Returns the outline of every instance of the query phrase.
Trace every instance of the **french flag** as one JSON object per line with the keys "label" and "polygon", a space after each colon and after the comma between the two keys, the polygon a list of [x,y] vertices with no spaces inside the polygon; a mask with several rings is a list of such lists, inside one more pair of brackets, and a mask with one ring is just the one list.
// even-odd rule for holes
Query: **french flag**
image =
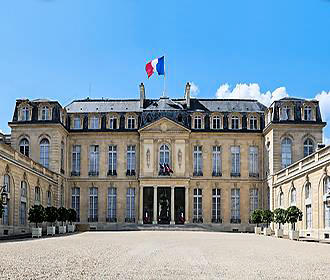
{"label": "french flag", "polygon": [[155,71],[156,73],[157,71],[158,75],[165,75],[165,69],[164,60],[164,56],[161,57],[153,60],[148,63],[147,63],[145,68],[148,76],[149,79]]}

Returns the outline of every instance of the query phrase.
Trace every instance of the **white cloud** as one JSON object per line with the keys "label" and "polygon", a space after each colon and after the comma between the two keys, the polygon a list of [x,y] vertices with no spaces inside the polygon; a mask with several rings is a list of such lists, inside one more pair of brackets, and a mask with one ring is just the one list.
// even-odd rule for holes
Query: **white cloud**
{"label": "white cloud", "polygon": [[322,92],[316,95],[315,99],[319,101],[320,108],[323,121],[330,121],[330,92],[322,91]]}
{"label": "white cloud", "polygon": [[288,96],[288,94],[285,87],[280,87],[276,89],[272,92],[268,91],[264,93],[261,92],[259,84],[255,83],[247,84],[237,84],[234,88],[230,88],[229,84],[226,83],[221,85],[217,90],[216,95],[217,98],[222,99],[220,98],[226,99],[224,98],[231,99],[255,99],[267,106],[268,106],[274,101]]}
{"label": "white cloud", "polygon": [[191,82],[190,85],[190,95],[192,98],[196,98],[199,93],[200,89],[199,91],[199,88],[195,83]]}

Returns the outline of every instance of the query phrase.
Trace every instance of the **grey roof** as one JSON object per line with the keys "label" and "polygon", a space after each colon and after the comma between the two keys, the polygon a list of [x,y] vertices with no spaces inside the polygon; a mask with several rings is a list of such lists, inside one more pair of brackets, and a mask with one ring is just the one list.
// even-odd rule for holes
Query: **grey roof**
{"label": "grey roof", "polygon": [[157,110],[155,111],[165,111],[182,110],[184,109],[182,105],[178,103],[167,97],[161,97],[159,100],[151,102],[151,104],[144,110],[151,111]]}

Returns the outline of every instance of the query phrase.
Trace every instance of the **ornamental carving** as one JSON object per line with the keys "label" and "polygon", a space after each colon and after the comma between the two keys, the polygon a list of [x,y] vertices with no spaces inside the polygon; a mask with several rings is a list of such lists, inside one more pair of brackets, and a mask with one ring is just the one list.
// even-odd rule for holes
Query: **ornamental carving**
{"label": "ornamental carving", "polygon": [[178,161],[179,167],[181,170],[182,160],[182,153],[180,148],[178,151]]}
{"label": "ornamental carving", "polygon": [[146,154],[146,159],[148,169],[150,166],[150,151],[148,147]]}

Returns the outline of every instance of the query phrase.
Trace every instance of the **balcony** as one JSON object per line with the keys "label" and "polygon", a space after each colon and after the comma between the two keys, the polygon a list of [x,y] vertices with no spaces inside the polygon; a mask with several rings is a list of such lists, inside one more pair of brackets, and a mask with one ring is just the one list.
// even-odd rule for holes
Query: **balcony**
{"label": "balcony", "polygon": [[115,170],[108,170],[107,175],[108,176],[117,176],[117,171]]}
{"label": "balcony", "polygon": [[212,177],[221,177],[222,175],[222,173],[218,171],[213,171],[212,173]]}
{"label": "balcony", "polygon": [[193,223],[203,223],[203,218],[201,217],[199,218],[193,218]]}
{"label": "balcony", "polygon": [[107,217],[106,220],[106,222],[112,223],[116,223],[117,222],[117,218],[114,217],[110,218]]}
{"label": "balcony", "polygon": [[135,170],[127,170],[126,172],[126,176],[136,176],[136,174]]}
{"label": "balcony", "polygon": [[135,218],[125,218],[125,223],[135,223]]}
{"label": "balcony", "polygon": [[222,219],[220,218],[212,218],[211,222],[214,223],[222,223]]}
{"label": "balcony", "polygon": [[230,218],[230,223],[235,224],[240,224],[241,223],[241,219],[233,218],[231,220]]}
{"label": "balcony", "polygon": [[88,174],[88,176],[92,177],[96,177],[99,176],[99,171],[89,171]]}
{"label": "balcony", "polygon": [[201,171],[194,171],[193,174],[193,176],[203,176],[203,172]]}
{"label": "balcony", "polygon": [[242,175],[240,173],[232,172],[231,173],[231,177],[239,177]]}
{"label": "balcony", "polygon": [[71,174],[71,176],[80,176],[80,171],[72,171]]}
{"label": "balcony", "polygon": [[259,178],[259,173],[249,173],[249,177],[258,178]]}
{"label": "balcony", "polygon": [[95,217],[90,217],[88,218],[88,222],[98,222],[98,217],[97,216]]}

